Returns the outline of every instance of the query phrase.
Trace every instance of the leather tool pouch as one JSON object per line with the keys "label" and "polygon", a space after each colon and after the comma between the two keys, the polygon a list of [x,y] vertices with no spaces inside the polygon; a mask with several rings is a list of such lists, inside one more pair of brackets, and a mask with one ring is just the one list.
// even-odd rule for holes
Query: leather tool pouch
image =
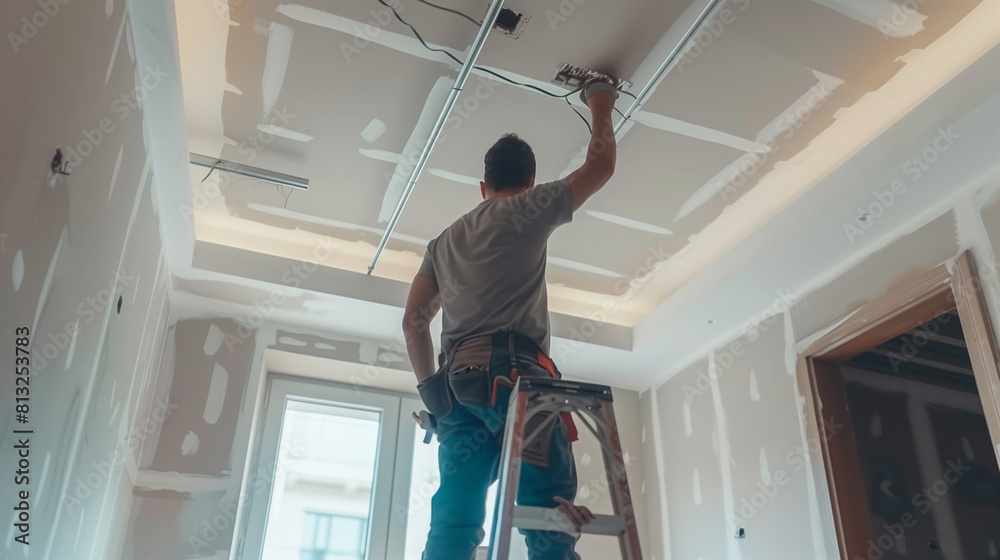
{"label": "leather tool pouch", "polygon": [[451,391],[448,381],[448,373],[444,370],[439,370],[438,372],[418,383],[417,388],[420,397],[430,413],[440,420],[450,415],[454,407]]}
{"label": "leather tool pouch", "polygon": [[447,365],[449,385],[456,400],[465,406],[485,408],[491,406],[492,398],[492,379],[490,373],[490,359],[492,352],[492,344],[490,335],[467,340],[458,345]]}
{"label": "leather tool pouch", "polygon": [[485,408],[491,406],[491,391],[489,370],[476,366],[465,366],[449,374],[448,378],[451,389],[457,401],[465,406]]}

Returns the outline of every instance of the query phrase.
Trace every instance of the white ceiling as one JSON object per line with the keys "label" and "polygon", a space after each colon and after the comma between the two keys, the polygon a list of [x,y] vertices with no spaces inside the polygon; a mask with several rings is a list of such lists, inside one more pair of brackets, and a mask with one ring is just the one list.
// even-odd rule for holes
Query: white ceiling
{"label": "white ceiling", "polygon": [[[550,241],[550,304],[556,314],[581,317],[617,295],[615,284],[642,274],[649,255],[671,256],[635,298],[615,300],[622,310],[606,322],[631,327],[670,305],[670,299],[726,253],[910,111],[977,57],[947,43],[949,29],[969,23],[969,13],[995,5],[995,0],[927,0],[916,15],[883,35],[878,20],[892,22],[893,3],[846,0],[734,0],[724,3],[700,42],[666,75],[620,138],[618,168],[612,181]],[[194,219],[198,242],[258,253],[261,267],[274,266],[274,258],[310,255],[320,234],[340,241],[334,255],[324,265],[363,275],[398,196],[391,191],[407,173],[442,106],[458,67],[421,48],[405,25],[364,26],[388,13],[376,0],[286,4],[271,0],[244,0],[230,4],[175,0],[189,150],[310,179],[309,191],[292,191],[287,201],[274,185],[234,176]],[[473,73],[373,275],[404,283],[416,272],[425,242],[478,202],[483,153],[502,133],[516,132],[533,145],[538,161],[537,182],[563,177],[588,140],[586,127],[564,102]],[[566,0],[510,1],[504,5],[531,16],[518,39],[492,32],[477,63],[555,92],[561,90],[548,82],[561,62],[604,69],[633,81],[636,94],[704,3],[636,0],[582,2],[564,20],[554,17]],[[478,31],[470,22],[413,0],[398,0],[400,14],[414,25],[429,43],[452,49],[460,59]],[[488,1],[435,0],[481,18]],[[950,66],[913,54],[936,49],[951,57]],[[204,192],[205,168],[191,168],[194,193]],[[361,135],[377,120],[385,126],[381,136]],[[333,285],[327,294],[357,298]],[[731,180],[754,157],[754,169]],[[902,81],[908,68],[924,77]],[[831,146],[818,157],[810,154],[818,145]],[[618,107],[624,111],[631,100],[623,95]],[[872,131],[852,136],[844,129]]]}

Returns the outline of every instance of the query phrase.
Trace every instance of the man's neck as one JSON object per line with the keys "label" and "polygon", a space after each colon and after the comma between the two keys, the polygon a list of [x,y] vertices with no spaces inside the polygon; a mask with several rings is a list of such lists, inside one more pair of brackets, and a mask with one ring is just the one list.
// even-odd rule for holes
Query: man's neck
{"label": "man's neck", "polygon": [[500,198],[504,198],[514,196],[523,192],[527,190],[527,187],[523,187],[515,190],[510,189],[506,189],[498,192],[487,189],[485,200],[490,200]]}

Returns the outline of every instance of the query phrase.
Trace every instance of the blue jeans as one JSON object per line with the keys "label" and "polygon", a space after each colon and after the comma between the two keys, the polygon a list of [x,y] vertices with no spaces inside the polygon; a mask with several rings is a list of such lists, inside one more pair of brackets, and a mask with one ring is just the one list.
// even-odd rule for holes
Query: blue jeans
{"label": "blue jeans", "polygon": [[[427,560],[472,560],[485,535],[482,527],[485,520],[488,488],[498,477],[500,449],[511,389],[500,387],[494,405],[486,408],[471,407],[455,402],[453,413],[438,421],[440,487],[433,497],[431,526],[423,558]],[[573,502],[577,489],[577,473],[565,423],[560,418],[551,433],[547,468],[522,462],[517,498],[518,505],[552,508],[558,505],[553,499],[556,495]],[[519,531],[525,536],[530,560],[579,560],[574,551],[576,537],[560,532],[536,531]],[[498,342],[494,346],[489,366],[491,382],[497,375],[508,377],[510,368],[506,343]],[[519,375],[549,375],[530,352],[525,352],[520,360]]]}

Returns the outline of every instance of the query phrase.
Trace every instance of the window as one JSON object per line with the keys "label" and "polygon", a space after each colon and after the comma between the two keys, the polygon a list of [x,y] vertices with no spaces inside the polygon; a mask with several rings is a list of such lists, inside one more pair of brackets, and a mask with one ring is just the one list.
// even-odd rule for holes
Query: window
{"label": "window", "polygon": [[[414,446],[410,468],[409,496],[407,522],[405,529],[405,553],[402,560],[420,560],[430,526],[431,512],[431,499],[441,483],[438,467],[438,444],[435,438],[428,444],[423,444],[424,431],[415,426],[414,439]],[[485,536],[480,546],[482,553],[488,545],[491,537],[493,517],[496,503],[498,483],[494,482],[489,488],[486,504],[486,516],[483,527]],[[509,560],[527,559],[527,548],[522,538],[514,537],[512,541]]]}
{"label": "window", "polygon": [[303,540],[299,558],[303,560],[363,560],[365,556],[364,551],[366,540],[367,518],[346,516],[312,512],[306,512],[305,517]]}
{"label": "window", "polygon": [[[431,499],[439,484],[436,439],[429,445],[422,443],[423,435],[410,416],[424,407],[416,396],[284,375],[270,375],[259,441],[260,450],[248,484],[251,493],[237,558],[246,560],[420,560],[430,524]],[[525,558],[522,539],[514,539],[511,559]],[[486,529],[488,533],[495,495],[495,485],[488,498]]]}

